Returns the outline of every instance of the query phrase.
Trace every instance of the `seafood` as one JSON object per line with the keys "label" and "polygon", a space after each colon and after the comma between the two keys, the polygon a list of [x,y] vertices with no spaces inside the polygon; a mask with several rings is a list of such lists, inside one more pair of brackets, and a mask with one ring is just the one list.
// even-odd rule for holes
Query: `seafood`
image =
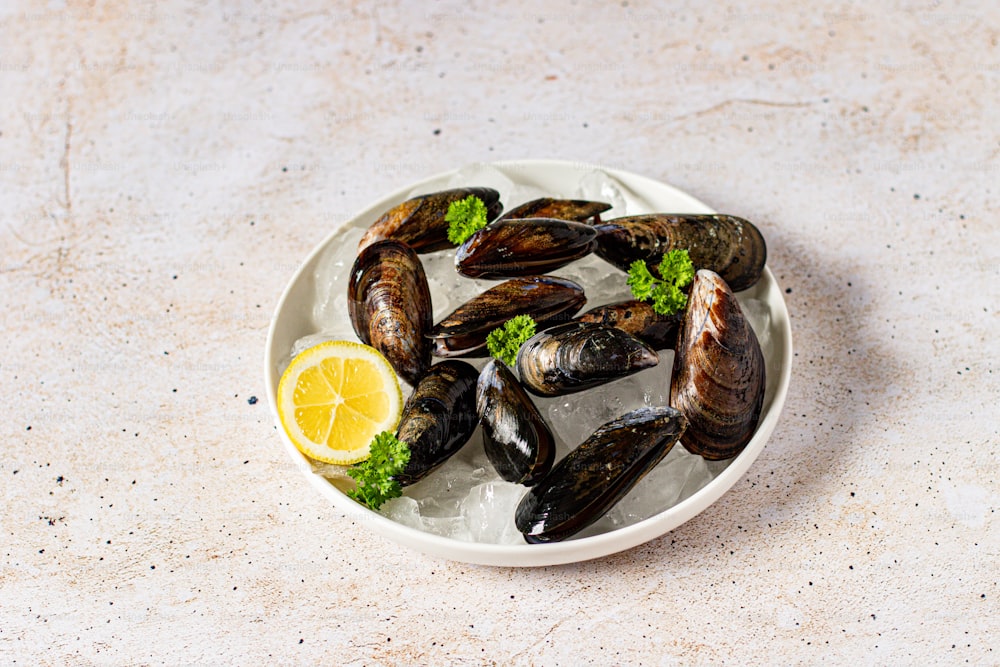
{"label": "seafood", "polygon": [[752,436],[761,412],[765,387],[765,363],[758,340],[730,289],[718,274],[705,270],[696,273],[678,337],[669,402],[686,416],[690,424],[681,442],[688,451],[710,460],[726,459],[736,455],[743,449]]}
{"label": "seafood", "polygon": [[416,253],[409,247],[401,242],[386,240],[374,243],[359,253],[352,267],[348,287],[348,310],[353,328],[361,341],[379,350],[403,379],[414,386],[431,364],[431,345],[426,335],[433,325],[430,291],[423,267]]}
{"label": "seafood", "polygon": [[478,373],[470,364],[459,360],[446,360],[431,367],[416,386],[404,407],[403,413],[395,436],[409,445],[411,457],[403,472],[395,478],[404,486],[417,482],[459,450],[470,439],[477,425],[475,392]]}
{"label": "seafood", "polygon": [[643,476],[663,459],[686,429],[687,421],[681,413],[670,407],[647,408],[633,411],[603,425],[581,445],[568,454],[523,497],[516,510],[515,524],[528,543],[542,543],[563,540],[592,524],[628,493]]}
{"label": "seafood", "polygon": [[586,303],[583,287],[573,281],[549,276],[537,276],[528,278],[514,278],[489,289],[465,303],[434,326],[429,335],[433,340],[433,354],[444,357],[461,355],[484,356],[487,336],[494,329],[501,326],[509,319],[520,314],[528,314],[540,325],[550,322],[569,319]]}
{"label": "seafood", "polygon": [[567,322],[536,334],[522,345],[517,360],[517,366],[522,383],[533,393],[544,396],[562,395],[579,391],[626,376],[657,364],[659,355],[641,341],[621,330],[594,323]]}
{"label": "seafood", "polygon": [[456,270],[461,274],[469,277],[489,279],[538,275],[561,267],[592,252],[596,245],[595,238],[597,234],[594,227],[580,222],[543,218],[529,218],[521,220],[499,220],[481,229],[468,238],[457,250],[455,258]]}
{"label": "seafood", "polygon": [[612,205],[608,203],[583,200],[573,200],[546,198],[540,198],[525,203],[509,211],[499,218],[501,220],[535,218],[550,218],[583,222],[593,219],[596,223],[600,221],[600,213],[611,209]]}
{"label": "seafood", "polygon": [[[651,260],[657,264],[664,253],[674,249],[687,249],[696,269],[709,269],[721,275],[733,291],[741,291],[754,285],[762,273],[766,260],[766,244],[758,229],[750,222],[731,215],[667,214],[662,213],[618,218],[606,221],[597,226],[598,234],[596,254],[618,268],[627,271],[632,262],[638,260]],[[656,266],[649,266],[652,273],[657,274]]]}
{"label": "seafood", "polygon": [[553,436],[538,410],[515,377],[501,361],[494,360],[485,366],[479,376],[476,395],[476,405],[483,431],[485,453],[496,470],[505,480],[530,486],[534,484],[551,469],[555,454],[555,445]]}
{"label": "seafood", "polygon": [[445,220],[450,204],[472,195],[478,197],[487,206],[487,220],[494,220],[503,209],[499,199],[499,192],[491,188],[473,187],[445,190],[408,199],[386,212],[368,229],[359,242],[359,252],[369,245],[379,240],[390,239],[404,242],[420,254],[456,246],[447,239],[449,224]]}
{"label": "seafood", "polygon": [[622,330],[637,338],[656,350],[673,349],[676,342],[676,333],[681,318],[681,314],[669,315],[661,315],[655,312],[651,304],[635,299],[596,307],[575,318],[576,321],[596,323]]}

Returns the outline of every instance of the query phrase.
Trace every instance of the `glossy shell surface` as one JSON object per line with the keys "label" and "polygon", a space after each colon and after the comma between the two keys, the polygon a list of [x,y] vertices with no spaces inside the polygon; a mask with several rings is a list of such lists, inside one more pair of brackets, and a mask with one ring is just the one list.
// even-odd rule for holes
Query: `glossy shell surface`
{"label": "glossy shell surface", "polygon": [[741,291],[754,285],[760,277],[766,262],[766,244],[758,229],[748,221],[731,215],[649,214],[612,219],[597,225],[598,235],[596,254],[626,272],[634,260],[645,260],[654,274],[663,254],[674,249],[687,249],[696,269],[709,269],[721,275],[734,291]]}
{"label": "glossy shell surface", "polygon": [[430,366],[431,346],[427,335],[432,325],[431,296],[425,272],[417,254],[405,244],[394,241],[379,241],[367,247],[359,253],[351,269],[348,287],[348,312],[353,328],[361,341],[374,347],[382,353],[401,377],[412,386],[420,379]]}
{"label": "glossy shell surface", "polygon": [[631,490],[638,481],[664,458],[684,431],[687,422],[681,413],[670,407],[641,408],[603,425],[583,443],[564,457],[521,501],[516,511],[515,524],[530,544],[564,540],[595,522]]}
{"label": "glossy shell surface", "polygon": [[596,307],[577,317],[575,321],[594,323],[616,328],[632,335],[656,350],[673,349],[676,343],[676,337],[681,315],[659,315],[648,302],[629,300]]}
{"label": "glossy shell surface", "polygon": [[695,276],[678,339],[669,402],[686,416],[690,424],[682,440],[685,449],[711,460],[729,459],[739,453],[752,437],[760,416],[765,390],[765,364],[759,342],[728,285],[715,273],[702,269]]}
{"label": "glossy shell surface", "polygon": [[541,326],[554,322],[569,320],[587,301],[583,289],[577,282],[566,279],[548,276],[536,276],[527,278],[515,278],[496,285],[463,304],[433,327],[429,335],[433,340],[433,353],[437,356],[486,356],[486,340],[489,333],[516,315],[528,314]]}
{"label": "glossy shell surface", "polygon": [[611,209],[612,205],[608,203],[584,200],[540,198],[525,203],[505,213],[500,219],[550,218],[583,222],[595,218],[599,220],[599,214]]}
{"label": "glossy shell surface", "polygon": [[517,368],[522,382],[530,392],[543,396],[555,396],[584,390],[631,374],[656,365],[659,359],[655,351],[636,338],[619,329],[591,323],[569,322],[538,333],[523,344],[517,357]]}
{"label": "glossy shell surface", "polygon": [[591,253],[596,246],[597,233],[594,227],[580,222],[543,218],[531,218],[520,220],[498,220],[470,236],[456,251],[455,263],[457,272],[468,277],[492,279],[539,275],[559,268]]}
{"label": "glossy shell surface", "polygon": [[395,436],[409,444],[411,457],[403,473],[395,478],[405,486],[420,480],[445,461],[467,443],[475,430],[478,421],[475,404],[476,383],[479,375],[475,368],[466,362],[458,360],[445,360],[431,367],[417,385],[405,405]]}

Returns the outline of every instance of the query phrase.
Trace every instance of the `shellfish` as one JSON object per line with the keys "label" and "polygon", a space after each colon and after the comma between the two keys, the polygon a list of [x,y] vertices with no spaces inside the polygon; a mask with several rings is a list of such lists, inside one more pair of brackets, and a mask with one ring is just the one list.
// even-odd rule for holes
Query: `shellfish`
{"label": "shellfish", "polygon": [[429,333],[434,345],[433,354],[441,356],[476,355],[484,350],[488,333],[516,315],[528,314],[540,325],[550,322],[569,319],[585,304],[586,298],[582,286],[570,280],[548,276],[536,276],[528,278],[514,278],[491,288],[462,305],[436,325]]}
{"label": "shellfish", "polygon": [[385,239],[368,246],[358,254],[352,267],[348,287],[348,310],[353,328],[361,341],[379,350],[403,379],[414,386],[431,364],[431,345],[426,335],[433,325],[430,290],[420,259],[411,248],[400,242]]}
{"label": "shellfish", "polygon": [[[734,292],[750,288],[759,279],[766,261],[766,244],[759,230],[749,221],[730,215],[668,214],[663,213],[619,218],[606,221],[597,226],[598,234],[596,254],[626,272],[632,262],[638,260],[652,260],[658,263],[664,253],[674,249],[687,249],[695,269],[709,269],[721,275]],[[655,266],[650,266],[651,272],[657,273]]]}
{"label": "shellfish", "polygon": [[545,218],[529,218],[510,220],[499,220],[474,233],[456,251],[455,261],[456,269],[459,273],[468,277],[489,279],[538,275],[561,267],[592,252],[596,245],[595,239],[597,232],[593,226],[578,222]]}
{"label": "shellfish", "polygon": [[686,416],[690,424],[682,439],[684,448],[709,460],[727,459],[738,454],[752,437],[762,408],[765,386],[765,365],[760,345],[731,290],[717,273],[701,269],[696,274],[679,332],[669,402]]}
{"label": "shellfish", "polygon": [[478,372],[469,363],[459,360],[446,360],[431,367],[417,385],[404,406],[403,414],[397,429],[396,437],[409,445],[411,456],[402,473],[395,477],[404,486],[417,482],[445,461],[467,443],[477,426],[475,395]]}
{"label": "shellfish", "polygon": [[601,213],[610,209],[612,205],[603,202],[546,198],[540,198],[525,203],[509,211],[500,217],[498,220],[536,218],[550,218],[583,222],[593,219],[599,222]]}
{"label": "shellfish", "polygon": [[575,318],[577,322],[590,322],[620,329],[637,338],[656,350],[673,349],[676,342],[676,333],[681,318],[681,314],[669,315],[661,315],[655,312],[651,304],[636,300],[630,300],[596,307]]}
{"label": "shellfish", "polygon": [[515,377],[501,361],[493,360],[484,367],[479,376],[476,395],[476,406],[482,427],[485,452],[494,468],[505,480],[530,486],[535,483],[551,469],[555,454],[555,445],[553,435],[536,407]]}
{"label": "shellfish", "polygon": [[367,231],[360,240],[358,248],[359,252],[369,245],[379,240],[390,239],[406,243],[418,253],[425,253],[455,247],[447,238],[449,223],[444,220],[450,205],[471,195],[477,196],[487,207],[487,220],[494,220],[504,208],[499,200],[499,192],[492,188],[472,187],[446,190],[419,196],[406,200],[383,214]]}
{"label": "shellfish", "polygon": [[583,443],[568,454],[523,497],[516,510],[515,524],[528,543],[542,543],[563,540],[592,524],[628,493],[643,476],[663,459],[684,432],[687,422],[681,413],[671,407],[647,408],[633,411],[601,426]]}
{"label": "shellfish", "polygon": [[576,392],[626,376],[657,364],[659,355],[641,341],[619,329],[591,323],[567,322],[536,334],[522,345],[517,358],[517,366],[522,383],[533,393],[544,396],[554,396]]}

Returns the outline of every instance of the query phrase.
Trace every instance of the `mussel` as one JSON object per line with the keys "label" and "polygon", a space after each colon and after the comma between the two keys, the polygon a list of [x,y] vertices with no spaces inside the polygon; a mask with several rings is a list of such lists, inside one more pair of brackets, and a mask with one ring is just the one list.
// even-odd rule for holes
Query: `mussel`
{"label": "mussel", "polygon": [[518,353],[517,366],[522,383],[533,393],[544,396],[554,396],[576,392],[626,376],[657,364],[659,355],[641,341],[619,329],[591,323],[568,322],[538,333],[524,343]]}
{"label": "mussel", "polygon": [[551,469],[555,454],[555,445],[553,436],[538,410],[511,371],[501,361],[493,360],[484,367],[479,376],[476,395],[476,406],[482,427],[485,453],[498,474],[507,481],[531,486]]}
{"label": "mussel", "polygon": [[596,307],[576,317],[575,321],[601,324],[623,330],[637,338],[656,350],[673,349],[676,342],[676,333],[681,318],[681,314],[669,315],[661,315],[655,312],[651,304],[636,300],[630,300]]}
{"label": "mussel", "polygon": [[595,201],[540,198],[525,203],[509,211],[500,217],[499,220],[534,218],[550,218],[583,222],[593,219],[595,222],[600,220],[599,214],[612,208],[611,204]]}
{"label": "mussel", "polygon": [[424,270],[418,256],[411,248],[401,242],[386,240],[374,243],[360,252],[354,262],[349,279],[348,292],[348,309],[353,328],[361,341],[374,347],[382,353],[400,376],[411,385],[415,385],[431,364],[431,345],[426,335],[433,325],[430,291]]}
{"label": "mussel", "polygon": [[700,270],[696,274],[679,332],[670,391],[670,403],[687,417],[690,424],[681,442],[688,451],[710,460],[726,459],[738,454],[752,437],[762,408],[765,386],[765,365],[760,345],[731,290],[719,275],[707,270]]}
{"label": "mussel", "polygon": [[612,219],[597,225],[598,234],[596,254],[620,269],[627,271],[632,261],[649,259],[650,269],[654,274],[663,254],[674,249],[687,249],[696,269],[709,269],[721,275],[733,291],[741,291],[754,285],[762,273],[766,260],[766,244],[758,229],[749,221],[729,215],[677,214],[651,214]]}
{"label": "mussel", "polygon": [[481,199],[487,208],[487,220],[494,220],[503,209],[499,199],[499,192],[490,188],[472,187],[446,190],[419,196],[409,199],[387,211],[368,229],[359,242],[358,251],[379,240],[390,239],[404,242],[420,254],[455,247],[447,238],[449,224],[445,220],[450,204],[472,195]]}
{"label": "mussel", "polygon": [[484,356],[487,335],[494,329],[503,325],[506,321],[519,314],[528,314],[541,326],[554,321],[569,320],[586,302],[583,287],[570,280],[548,276],[536,276],[528,278],[515,278],[494,286],[462,305],[436,325],[429,334],[434,344],[433,353],[437,356]]}
{"label": "mussel", "polygon": [[538,275],[561,267],[592,252],[596,244],[595,238],[597,234],[593,226],[578,222],[545,218],[529,218],[518,220],[499,220],[474,233],[456,251],[455,261],[457,272],[469,277],[490,279]]}
{"label": "mussel", "polygon": [[684,431],[687,423],[683,415],[671,407],[647,408],[633,411],[601,426],[590,438],[568,454],[523,497],[516,510],[515,524],[528,543],[560,542],[595,522],[632,489],[638,481],[664,458]]}
{"label": "mussel", "polygon": [[396,437],[409,445],[411,457],[403,472],[395,477],[404,486],[417,482],[445,461],[467,443],[477,427],[476,400],[476,383],[479,375],[475,368],[466,362],[458,360],[446,360],[432,366],[415,387],[404,407],[403,414],[397,429]]}

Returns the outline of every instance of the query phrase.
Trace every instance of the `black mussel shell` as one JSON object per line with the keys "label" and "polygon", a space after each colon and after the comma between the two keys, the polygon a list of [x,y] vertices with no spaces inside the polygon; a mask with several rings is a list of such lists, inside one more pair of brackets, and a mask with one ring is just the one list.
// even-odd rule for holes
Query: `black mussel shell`
{"label": "black mussel shell", "polygon": [[696,274],[678,337],[669,402],[686,416],[690,424],[682,440],[685,449],[710,460],[728,459],[739,453],[753,436],[762,408],[765,386],[765,363],[759,342],[732,292],[719,275],[702,269]]}
{"label": "black mussel shell", "polygon": [[432,366],[415,387],[405,406],[395,436],[409,445],[411,457],[403,472],[394,478],[404,486],[416,483],[458,451],[468,442],[475,430],[478,422],[476,410],[476,383],[479,375],[475,368],[466,362],[458,360],[446,360]]}
{"label": "black mussel shell", "polygon": [[578,222],[545,218],[529,218],[514,220],[499,220],[474,233],[456,251],[455,263],[457,272],[469,277],[491,279],[539,275],[559,268],[592,252],[596,244],[595,238],[597,234],[593,226]]}
{"label": "black mussel shell", "polygon": [[515,523],[528,543],[542,543],[564,540],[595,522],[628,493],[640,479],[665,457],[686,428],[686,420],[681,413],[671,407],[640,408],[603,425],[589,438],[565,457],[524,496],[516,510]]}
{"label": "black mussel shell", "polygon": [[426,336],[433,324],[430,291],[424,270],[419,258],[413,250],[401,242],[388,240],[374,243],[360,252],[356,258],[351,271],[348,288],[348,309],[353,328],[361,341],[379,350],[402,378],[412,387],[429,368],[431,360],[431,345]]}
{"label": "black mussel shell", "polygon": [[540,198],[525,203],[509,211],[499,218],[500,220],[534,218],[549,218],[584,222],[593,219],[599,220],[599,214],[612,208],[611,204],[596,201]]}
{"label": "black mussel shell", "polygon": [[515,278],[496,285],[470,300],[444,318],[429,332],[434,344],[433,353],[438,356],[486,356],[486,340],[489,333],[517,315],[522,314],[530,315],[540,327],[550,323],[569,320],[586,302],[583,288],[574,281],[545,275],[527,278]]}
{"label": "black mussel shell", "polygon": [[490,188],[472,187],[446,190],[419,196],[409,199],[387,211],[368,229],[359,242],[359,251],[378,240],[391,239],[406,243],[420,254],[455,247],[447,238],[449,223],[444,220],[450,205],[471,195],[478,197],[487,206],[487,220],[494,220],[504,208],[499,200],[499,192]]}
{"label": "black mussel shell", "polygon": [[538,333],[523,344],[518,354],[517,367],[522,383],[530,392],[543,396],[554,396],[576,392],[624,377],[657,364],[658,354],[641,341],[619,329],[591,323],[568,322]]}
{"label": "black mussel shell", "polygon": [[687,214],[651,214],[611,219],[596,226],[598,233],[596,254],[626,272],[633,261],[645,260],[654,274],[663,254],[674,249],[687,249],[695,269],[709,269],[721,275],[733,291],[741,291],[754,285],[762,273],[766,260],[766,244],[757,227],[745,219],[727,215]]}
{"label": "black mussel shell", "polygon": [[493,360],[484,367],[479,376],[476,397],[477,410],[482,428],[485,453],[498,474],[507,481],[531,486],[549,471],[554,461],[555,445],[553,436],[538,410],[516,378],[501,361]]}
{"label": "black mussel shell", "polygon": [[601,324],[623,330],[642,341],[656,350],[673,349],[676,343],[676,336],[681,314],[661,315],[655,312],[652,305],[635,299],[596,307],[576,317],[575,321]]}

